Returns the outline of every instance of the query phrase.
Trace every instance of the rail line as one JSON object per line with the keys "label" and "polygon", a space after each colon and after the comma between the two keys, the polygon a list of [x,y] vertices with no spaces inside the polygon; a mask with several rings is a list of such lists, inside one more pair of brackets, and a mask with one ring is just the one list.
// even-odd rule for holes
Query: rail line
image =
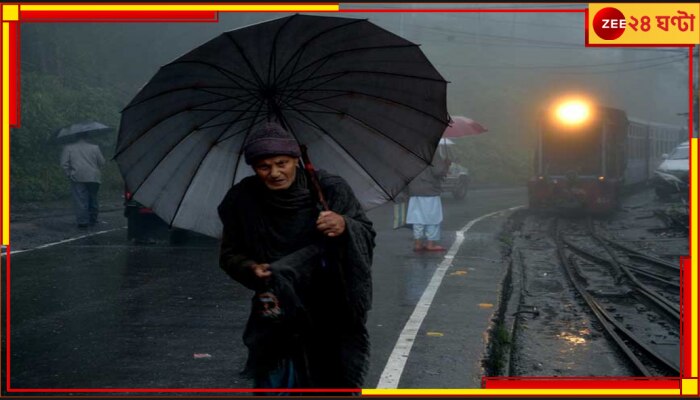
{"label": "rail line", "polygon": [[[621,260],[621,256],[611,247],[621,248],[618,243],[598,233],[590,220],[587,220],[584,238],[588,239],[588,244],[605,250],[598,254],[567,238],[562,228],[563,220],[558,218],[554,220],[552,233],[564,273],[568,280],[583,299],[606,333],[639,373],[644,376],[676,376],[680,374],[679,363],[669,359],[668,353],[662,354],[659,343],[652,338],[648,332],[644,338],[645,328],[639,321],[639,312],[611,315],[609,310],[628,309],[636,305],[650,311],[644,315],[659,315],[658,321],[640,321],[644,323],[655,322],[662,328],[677,336],[680,324],[679,304],[673,302],[640,280],[638,276],[642,276],[657,285],[671,288],[679,286],[668,274],[643,268]],[[671,264],[665,261],[629,248],[625,256],[635,255],[660,268],[669,269]],[[595,282],[607,282],[607,292],[595,289]],[[629,304],[630,300],[636,300],[640,303]],[[577,230],[576,234],[581,236],[581,230]]]}

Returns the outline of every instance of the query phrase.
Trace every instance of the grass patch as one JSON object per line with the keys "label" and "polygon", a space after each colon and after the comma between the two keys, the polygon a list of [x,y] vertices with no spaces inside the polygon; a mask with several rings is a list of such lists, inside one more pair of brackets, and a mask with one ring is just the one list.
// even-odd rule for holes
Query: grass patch
{"label": "grass patch", "polygon": [[508,364],[507,360],[509,356],[511,344],[511,337],[503,322],[498,322],[494,327],[490,334],[491,336],[489,355],[485,362],[486,376],[505,376],[507,373],[507,368]]}

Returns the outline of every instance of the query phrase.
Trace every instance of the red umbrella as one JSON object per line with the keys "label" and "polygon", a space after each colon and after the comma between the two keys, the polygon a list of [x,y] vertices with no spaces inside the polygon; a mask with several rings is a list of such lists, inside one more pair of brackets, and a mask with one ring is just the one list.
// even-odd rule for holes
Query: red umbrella
{"label": "red umbrella", "polygon": [[476,135],[488,131],[488,129],[472,119],[461,116],[453,116],[449,126],[445,130],[442,137],[445,138],[456,138],[465,136]]}

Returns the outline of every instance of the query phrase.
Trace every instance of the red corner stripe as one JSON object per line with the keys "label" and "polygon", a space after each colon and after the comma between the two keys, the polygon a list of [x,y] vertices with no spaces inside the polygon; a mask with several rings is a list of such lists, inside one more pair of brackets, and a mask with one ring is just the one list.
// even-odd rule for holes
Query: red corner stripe
{"label": "red corner stripe", "polygon": [[95,22],[207,22],[216,22],[219,14],[215,11],[20,11],[20,21],[25,22],[84,22],[88,21]]}

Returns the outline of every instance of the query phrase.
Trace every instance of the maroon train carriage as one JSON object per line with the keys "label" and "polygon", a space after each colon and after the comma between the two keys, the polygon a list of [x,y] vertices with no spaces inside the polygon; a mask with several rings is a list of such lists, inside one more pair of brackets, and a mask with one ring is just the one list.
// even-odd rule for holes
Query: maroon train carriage
{"label": "maroon train carriage", "polygon": [[684,128],[669,125],[648,123],[634,119],[628,119],[624,111],[612,108],[591,105],[579,101],[563,103],[554,109],[541,115],[539,135],[534,164],[534,175],[528,183],[529,205],[531,209],[550,209],[583,210],[592,214],[605,214],[617,208],[622,190],[634,185],[645,184],[653,176],[653,172],[665,153],[687,137],[687,132]]}

